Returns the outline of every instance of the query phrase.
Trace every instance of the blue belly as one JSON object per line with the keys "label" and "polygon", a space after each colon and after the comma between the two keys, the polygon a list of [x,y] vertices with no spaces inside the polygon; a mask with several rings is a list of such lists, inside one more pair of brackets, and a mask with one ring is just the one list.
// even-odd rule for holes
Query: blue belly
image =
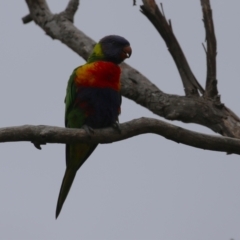
{"label": "blue belly", "polygon": [[85,87],[79,89],[78,92],[77,102],[79,107],[86,112],[86,119],[85,124],[93,128],[102,128],[110,126],[117,121],[120,109],[121,103],[121,97],[120,93],[110,88],[101,88]]}

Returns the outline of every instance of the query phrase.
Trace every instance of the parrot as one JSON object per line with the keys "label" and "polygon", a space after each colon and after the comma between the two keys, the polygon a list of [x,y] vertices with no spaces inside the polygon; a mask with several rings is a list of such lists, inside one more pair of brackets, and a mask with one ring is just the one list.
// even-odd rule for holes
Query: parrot
{"label": "parrot", "polygon": [[[75,68],[68,81],[65,100],[65,127],[70,128],[80,128],[85,129],[90,135],[96,128],[114,127],[119,129],[119,124],[118,117],[121,111],[121,99],[120,88],[121,90],[120,77],[121,71],[119,64],[131,56],[132,50],[129,41],[122,37],[117,35],[109,35],[102,38],[94,47],[85,64],[76,68]],[[94,151],[98,144],[85,143],[76,143],[72,144],[66,144],[65,152],[66,164],[66,168],[59,194],[56,210],[56,220],[59,215],[73,182],[77,172],[79,169],[92,153]]]}

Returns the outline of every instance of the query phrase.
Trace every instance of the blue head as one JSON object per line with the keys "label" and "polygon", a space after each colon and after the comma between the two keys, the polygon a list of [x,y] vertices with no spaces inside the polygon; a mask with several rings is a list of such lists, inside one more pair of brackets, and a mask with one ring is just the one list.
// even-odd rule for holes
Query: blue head
{"label": "blue head", "polygon": [[101,39],[95,46],[92,53],[89,58],[88,62],[98,61],[100,60],[112,62],[116,64],[119,64],[127,58],[131,57],[132,50],[130,46],[130,43],[124,38],[120,36],[114,35],[110,35]]}

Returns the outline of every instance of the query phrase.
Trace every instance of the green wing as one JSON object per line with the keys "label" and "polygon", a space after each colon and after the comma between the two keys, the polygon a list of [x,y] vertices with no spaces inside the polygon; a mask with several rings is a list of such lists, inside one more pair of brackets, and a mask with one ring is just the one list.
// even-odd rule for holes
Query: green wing
{"label": "green wing", "polygon": [[66,95],[65,100],[65,127],[74,128],[80,128],[84,125],[85,119],[85,115],[83,111],[77,107],[76,108],[75,103],[77,95],[77,89],[75,83],[76,71],[79,67],[75,69],[70,77],[68,82]]}
{"label": "green wing", "polygon": [[75,100],[76,99],[77,91],[74,81],[74,80],[76,76],[76,68],[71,75],[68,81],[67,89],[66,91],[65,104],[65,127],[69,127],[68,124],[68,116],[72,109],[73,109]]}

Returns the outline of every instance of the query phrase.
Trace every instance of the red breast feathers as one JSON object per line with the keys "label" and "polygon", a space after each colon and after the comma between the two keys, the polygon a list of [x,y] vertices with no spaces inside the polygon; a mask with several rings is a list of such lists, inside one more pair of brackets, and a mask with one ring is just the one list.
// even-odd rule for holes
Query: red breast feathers
{"label": "red breast feathers", "polygon": [[75,78],[75,83],[77,87],[88,87],[105,88],[109,88],[113,89],[117,91],[120,91],[120,78],[121,70],[119,66],[111,62],[103,61],[96,61],[98,62],[94,62],[88,63],[80,67],[75,70],[76,77]]}

